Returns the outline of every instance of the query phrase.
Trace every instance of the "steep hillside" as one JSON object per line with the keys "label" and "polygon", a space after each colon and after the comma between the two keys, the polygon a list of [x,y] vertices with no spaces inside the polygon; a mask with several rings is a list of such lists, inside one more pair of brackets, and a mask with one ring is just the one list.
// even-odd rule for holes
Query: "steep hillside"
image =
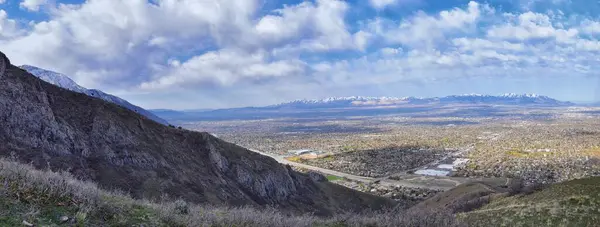
{"label": "steep hillside", "polygon": [[523,185],[521,180],[509,179],[484,179],[462,184],[450,190],[438,194],[410,208],[414,210],[440,210],[438,211],[448,210],[455,213],[463,212],[478,208],[493,199],[509,195],[512,193],[517,193],[521,190]]}
{"label": "steep hillside", "polygon": [[459,219],[464,221],[474,226],[597,226],[600,221],[600,177],[595,177],[570,181],[556,184],[542,190],[531,193],[517,195],[493,200],[488,204],[476,210],[458,215]]}
{"label": "steep hillside", "polygon": [[49,168],[53,170],[67,170],[80,179],[93,181],[105,188],[115,188],[130,193],[135,197],[158,198],[164,194],[196,203],[239,205],[273,205],[292,212],[315,212],[320,215],[344,211],[358,211],[368,208],[376,210],[396,205],[393,201],[365,194],[326,182],[311,179],[307,175],[295,172],[288,166],[280,165],[274,160],[216,138],[207,133],[201,133],[167,127],[120,106],[58,87],[43,81],[24,70],[6,63],[6,69],[0,77],[0,150],[0,156],[10,156],[39,168]]}
{"label": "steep hillside", "polygon": [[164,125],[168,125],[167,121],[140,107],[132,104],[125,100],[115,96],[103,92],[99,90],[93,89],[88,89],[81,86],[76,83],[67,76],[66,75],[47,70],[32,66],[24,65],[19,67],[24,69],[33,75],[47,82],[66,89],[76,92],[83,93],[90,96],[102,99],[106,101],[111,102],[131,110],[135,112],[145,116]]}
{"label": "steep hillside", "polygon": [[410,208],[409,211],[426,210],[431,212],[444,211],[455,213],[458,221],[468,226],[597,226],[600,219],[600,176],[563,182],[551,185],[536,185],[524,184],[519,180],[488,180],[476,181],[460,185],[450,190],[440,193],[425,201]]}

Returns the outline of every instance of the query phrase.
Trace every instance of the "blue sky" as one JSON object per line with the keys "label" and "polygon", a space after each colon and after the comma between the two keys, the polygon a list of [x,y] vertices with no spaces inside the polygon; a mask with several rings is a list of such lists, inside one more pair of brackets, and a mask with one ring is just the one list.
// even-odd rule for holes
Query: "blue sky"
{"label": "blue sky", "polygon": [[122,97],[145,108],[194,109],[265,105],[303,98],[322,98],[332,96],[439,96],[469,93],[495,94],[510,93],[537,93],[563,100],[586,102],[600,101],[600,81],[598,71],[600,60],[600,3],[595,0],[501,0],[476,1],[454,0],[309,0],[270,1],[260,0],[88,0],[0,0],[0,48],[16,64],[29,64],[66,74],[84,87],[100,89]]}

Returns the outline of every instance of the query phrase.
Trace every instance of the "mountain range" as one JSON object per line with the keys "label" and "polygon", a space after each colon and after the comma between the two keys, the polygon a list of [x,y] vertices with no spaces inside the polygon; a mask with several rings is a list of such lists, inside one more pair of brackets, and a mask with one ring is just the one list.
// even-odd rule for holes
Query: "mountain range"
{"label": "mountain range", "polygon": [[370,106],[390,106],[395,105],[418,104],[444,105],[459,104],[474,104],[497,105],[532,105],[555,106],[565,106],[574,105],[574,103],[561,101],[545,96],[534,94],[524,94],[506,93],[508,94],[496,95],[468,94],[426,98],[418,97],[365,97],[361,96],[339,97],[334,97],[322,99],[305,99],[268,106],[264,108],[334,108],[347,107]]}
{"label": "mountain range", "polygon": [[[261,107],[250,107],[209,110],[187,110],[181,111],[164,109],[156,110],[150,110],[156,115],[173,122],[224,120],[242,120],[263,119],[283,117],[302,118],[314,118],[327,117],[332,118],[355,116],[371,116],[395,114],[402,114],[408,116],[419,114],[435,114],[439,110],[446,110],[442,116],[447,117],[456,116],[461,117],[480,116],[490,116],[499,115],[498,111],[502,108],[541,107],[563,107],[577,105],[573,103],[561,101],[545,96],[533,94],[519,94],[509,93],[500,95],[490,95],[470,94],[428,98],[414,97],[365,97],[361,96],[339,97],[334,97],[322,99],[305,99]],[[457,112],[457,108],[465,110]]]}
{"label": "mountain range", "polygon": [[108,94],[102,91],[94,89],[88,89],[79,85],[67,76],[63,74],[40,68],[33,66],[28,65],[24,65],[19,67],[23,69],[43,80],[54,85],[76,92],[85,94],[89,96],[99,98],[106,101],[111,102],[131,110],[147,117],[150,119],[155,121],[164,125],[168,125],[167,121],[157,116],[151,112],[140,107],[132,104],[125,100],[114,95]]}

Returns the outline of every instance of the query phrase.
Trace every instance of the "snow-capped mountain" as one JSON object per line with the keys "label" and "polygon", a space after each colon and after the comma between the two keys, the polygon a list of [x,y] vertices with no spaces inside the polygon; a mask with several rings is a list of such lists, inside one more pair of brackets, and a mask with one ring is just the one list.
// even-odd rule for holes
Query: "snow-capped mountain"
{"label": "snow-capped mountain", "polygon": [[138,113],[147,117],[152,120],[165,125],[169,125],[167,121],[140,107],[132,104],[127,101],[116,96],[105,93],[99,90],[93,89],[88,89],[79,85],[67,76],[63,74],[43,69],[33,66],[28,65],[24,65],[19,67],[25,70],[43,80],[47,82],[55,85],[72,91],[82,93],[94,97],[102,99],[106,101],[111,102]]}
{"label": "snow-capped mountain", "polygon": [[549,97],[535,94],[523,94],[507,93],[500,95],[492,95],[472,94],[454,95],[442,97],[423,98],[421,97],[368,97],[360,96],[338,97],[334,97],[322,99],[313,99],[309,100],[305,99],[269,106],[271,108],[328,108],[358,106],[377,106],[388,105],[411,104],[478,104],[501,105],[534,105],[557,106],[563,106],[574,105],[573,103],[560,101]]}
{"label": "snow-capped mountain", "polygon": [[23,69],[43,80],[47,82],[66,89],[77,92],[82,93],[86,93],[88,89],[81,86],[76,83],[67,76],[63,74],[58,73],[51,71],[28,65],[24,65],[19,67]]}
{"label": "snow-capped mountain", "polygon": [[478,103],[485,104],[508,105],[544,105],[557,106],[574,105],[573,103],[560,101],[549,97],[535,94],[522,94],[509,93],[500,95],[496,96],[488,95],[473,94],[463,95],[447,96],[439,99],[441,103]]}

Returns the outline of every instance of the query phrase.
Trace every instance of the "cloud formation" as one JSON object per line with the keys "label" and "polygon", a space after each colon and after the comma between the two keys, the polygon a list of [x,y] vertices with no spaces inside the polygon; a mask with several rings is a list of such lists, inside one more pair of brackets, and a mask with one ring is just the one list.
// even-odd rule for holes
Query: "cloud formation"
{"label": "cloud formation", "polygon": [[[10,17],[17,12],[0,10],[0,47],[16,64],[30,64],[68,74],[85,87],[98,88],[129,97],[148,107],[189,108],[207,107],[202,100],[215,99],[235,105],[253,105],[298,98],[335,95],[429,95],[402,93],[390,86],[416,86],[443,81],[450,86],[463,86],[457,82],[467,78],[491,77],[501,80],[548,77],[592,78],[598,76],[600,19],[570,11],[557,10],[535,11],[537,4],[570,4],[563,2],[516,1],[516,10],[510,11],[492,1],[463,3],[449,7],[431,7],[399,14],[377,13],[386,10],[401,10],[406,0],[370,0],[367,8],[355,2],[335,0],[319,0],[288,4],[281,2],[270,4],[256,0],[241,1],[233,0],[206,1],[186,0],[90,0],[77,4],[64,4],[59,1],[25,0],[19,4],[22,11],[46,15],[46,20],[32,20]],[[174,95],[173,91],[194,96],[187,99]],[[537,90],[551,90],[545,86]],[[173,106],[159,106],[166,103]]]}
{"label": "cloud formation", "polygon": [[30,11],[37,11],[41,8],[39,7],[42,6],[48,3],[48,0],[23,0],[20,4],[20,6]]}

